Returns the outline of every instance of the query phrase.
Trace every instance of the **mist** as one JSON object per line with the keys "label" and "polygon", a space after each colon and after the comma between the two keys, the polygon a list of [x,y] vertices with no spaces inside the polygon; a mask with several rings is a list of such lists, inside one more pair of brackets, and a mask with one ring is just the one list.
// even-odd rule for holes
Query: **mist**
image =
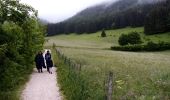
{"label": "mist", "polygon": [[37,10],[38,10],[39,18],[41,18],[50,22],[54,23],[62,21],[68,19],[70,17],[71,17],[79,12],[84,9],[91,6],[99,4],[106,2],[113,2],[117,0],[80,0],[82,1],[78,0],[21,0],[21,2],[32,6],[33,7]]}

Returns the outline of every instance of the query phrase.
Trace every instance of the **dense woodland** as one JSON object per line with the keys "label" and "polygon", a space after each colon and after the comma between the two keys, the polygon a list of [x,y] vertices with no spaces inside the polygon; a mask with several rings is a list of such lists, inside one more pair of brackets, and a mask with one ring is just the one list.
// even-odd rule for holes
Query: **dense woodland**
{"label": "dense woodland", "polygon": [[23,4],[21,4],[19,0],[0,0],[0,99],[5,98],[10,98],[10,96],[15,89],[22,83],[26,80],[26,78],[32,70],[33,69],[32,65],[34,60],[34,56],[36,52],[42,48],[44,40],[44,27],[38,23],[37,18],[37,12],[31,7],[27,5]]}
{"label": "dense woodland", "polygon": [[79,34],[86,33],[91,33],[104,29],[114,29],[128,27],[126,26],[137,27],[144,26],[146,35],[147,34],[152,34],[165,32],[170,31],[170,1],[168,0],[120,0],[116,2],[111,2],[103,4],[88,8],[80,12],[71,18],[62,22],[53,24],[48,24],[48,29],[47,31],[48,35],[52,35],[61,34],[66,33],[64,34],[74,33],[74,32]]}

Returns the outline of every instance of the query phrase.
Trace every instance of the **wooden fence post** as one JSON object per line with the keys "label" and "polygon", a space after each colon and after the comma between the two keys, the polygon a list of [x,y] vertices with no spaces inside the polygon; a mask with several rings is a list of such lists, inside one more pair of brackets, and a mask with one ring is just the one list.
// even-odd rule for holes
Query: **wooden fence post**
{"label": "wooden fence post", "polygon": [[67,64],[67,58],[68,57],[64,56],[64,63]]}
{"label": "wooden fence post", "polygon": [[70,68],[71,63],[70,65],[70,58],[68,58],[68,65]]}
{"label": "wooden fence post", "polygon": [[62,54],[62,58],[63,60],[65,56],[63,55],[65,54]]}
{"label": "wooden fence post", "polygon": [[56,46],[55,42],[54,44],[53,42],[53,48],[57,47]]}
{"label": "wooden fence post", "polygon": [[109,76],[108,85],[108,93],[107,100],[112,100],[113,87],[113,72],[109,72]]}

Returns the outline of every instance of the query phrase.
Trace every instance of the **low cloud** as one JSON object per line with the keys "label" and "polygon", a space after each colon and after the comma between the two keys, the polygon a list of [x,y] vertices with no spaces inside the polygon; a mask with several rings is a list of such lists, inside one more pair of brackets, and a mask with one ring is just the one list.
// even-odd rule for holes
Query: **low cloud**
{"label": "low cloud", "polygon": [[50,22],[57,22],[62,21],[74,15],[78,12],[90,6],[91,6],[102,3],[103,2],[107,2],[114,1],[116,0],[80,0],[82,1],[78,0],[21,0],[22,3],[24,3],[28,4],[32,6],[37,10],[38,10],[39,14],[39,17],[49,21]]}

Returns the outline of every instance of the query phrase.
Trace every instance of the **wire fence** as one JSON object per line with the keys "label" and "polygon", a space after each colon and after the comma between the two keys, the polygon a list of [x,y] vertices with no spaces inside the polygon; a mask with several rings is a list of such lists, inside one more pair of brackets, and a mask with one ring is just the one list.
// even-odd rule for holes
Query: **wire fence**
{"label": "wire fence", "polygon": [[81,66],[81,64],[77,64],[77,63],[66,56],[65,57],[64,52],[63,54],[59,48],[56,48],[56,52],[58,56],[58,58],[64,61],[64,65],[65,63],[69,68],[70,71],[74,71],[80,73],[81,71],[82,64]]}
{"label": "wire fence", "polygon": [[[69,68],[69,73],[71,71],[72,72],[76,72],[74,73],[80,74],[82,70],[82,64],[79,64],[74,61],[73,60],[69,58],[65,55],[64,54],[61,50],[60,48],[56,48],[56,52],[58,56],[59,59],[62,60],[63,60],[64,64],[68,66]],[[104,89],[105,93],[104,96],[104,100],[113,100],[113,80],[114,82],[113,78],[114,80],[113,73],[114,72],[109,72],[107,75],[105,80],[104,81]]]}

